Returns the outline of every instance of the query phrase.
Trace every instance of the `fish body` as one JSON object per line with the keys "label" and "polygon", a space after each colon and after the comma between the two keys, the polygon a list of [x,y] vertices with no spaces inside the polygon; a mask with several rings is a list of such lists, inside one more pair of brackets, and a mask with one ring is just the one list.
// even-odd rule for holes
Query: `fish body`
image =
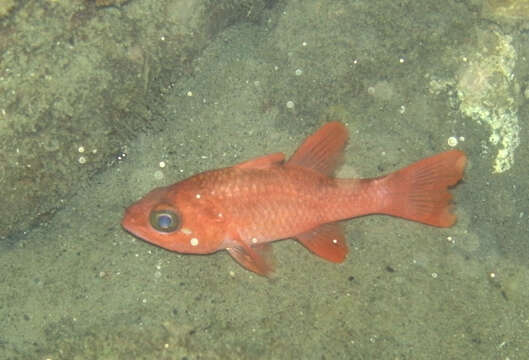
{"label": "fish body", "polygon": [[348,137],[346,127],[337,121],[326,124],[304,142],[287,162],[283,153],[270,154],[229,167],[200,173],[170,186],[155,189],[126,210],[122,225],[126,230],[143,239],[166,249],[182,253],[205,254],[225,249],[244,267],[261,275],[270,275],[274,267],[270,242],[293,237],[318,256],[333,262],[343,262],[348,251],[343,232],[338,221],[368,214],[386,214],[441,227],[451,226],[457,220],[451,210],[451,195],[446,188],[454,185],[462,178],[466,160],[465,154],[457,150],[448,151],[425,159],[388,175],[371,179],[338,179],[331,176],[340,161]]}

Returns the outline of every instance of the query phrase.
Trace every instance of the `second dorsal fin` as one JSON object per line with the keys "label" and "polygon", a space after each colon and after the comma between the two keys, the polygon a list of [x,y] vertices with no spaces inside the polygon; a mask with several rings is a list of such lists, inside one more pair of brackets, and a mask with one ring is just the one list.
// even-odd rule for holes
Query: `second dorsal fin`
{"label": "second dorsal fin", "polygon": [[323,126],[316,132],[307,138],[286,163],[286,165],[295,165],[305,167],[327,175],[332,175],[336,168],[341,162],[344,147],[348,138],[348,133],[346,128],[341,122],[329,122]]}

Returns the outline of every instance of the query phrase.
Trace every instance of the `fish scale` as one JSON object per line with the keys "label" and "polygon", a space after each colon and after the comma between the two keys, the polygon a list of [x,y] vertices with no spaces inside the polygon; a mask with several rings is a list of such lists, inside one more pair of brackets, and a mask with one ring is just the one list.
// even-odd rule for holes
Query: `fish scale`
{"label": "fish scale", "polygon": [[[323,176],[304,169],[297,169],[294,173],[290,168],[278,167],[269,171],[255,170],[244,170],[244,175],[230,169],[226,169],[236,179],[238,192],[225,191],[226,196],[222,196],[222,207],[227,210],[227,215],[234,219],[239,232],[245,234],[247,239],[255,237],[265,240],[289,237],[299,233],[299,230],[306,231],[321,223],[324,218],[322,204],[325,200],[315,184],[314,178]],[[251,183],[256,184],[256,191],[251,191],[247,185]],[[299,172],[303,172],[304,178],[299,177]]]}

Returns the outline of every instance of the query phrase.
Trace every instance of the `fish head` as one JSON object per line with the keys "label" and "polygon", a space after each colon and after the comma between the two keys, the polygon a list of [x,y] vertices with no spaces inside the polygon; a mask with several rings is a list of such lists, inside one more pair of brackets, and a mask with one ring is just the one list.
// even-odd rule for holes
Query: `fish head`
{"label": "fish head", "polygon": [[139,238],[168,250],[184,253],[205,254],[214,252],[220,249],[225,238],[226,228],[225,219],[213,200],[206,198],[195,192],[189,192],[176,185],[154,189],[138,201],[127,208],[121,224],[124,229]]}

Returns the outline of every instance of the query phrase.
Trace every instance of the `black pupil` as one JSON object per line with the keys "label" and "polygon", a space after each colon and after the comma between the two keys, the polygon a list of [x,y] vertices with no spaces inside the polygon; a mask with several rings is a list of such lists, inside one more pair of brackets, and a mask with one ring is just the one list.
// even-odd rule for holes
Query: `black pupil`
{"label": "black pupil", "polygon": [[180,220],[177,214],[170,210],[161,210],[157,211],[152,211],[150,215],[150,222],[152,227],[157,230],[163,232],[171,232],[175,231],[179,228],[180,224]]}

